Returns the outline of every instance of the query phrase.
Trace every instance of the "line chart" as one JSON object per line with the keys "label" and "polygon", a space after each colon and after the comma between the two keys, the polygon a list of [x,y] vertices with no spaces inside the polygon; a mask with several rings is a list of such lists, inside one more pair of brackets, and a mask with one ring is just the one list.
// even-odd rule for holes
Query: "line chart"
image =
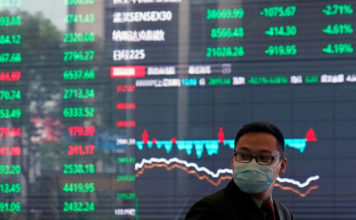
{"label": "line chart", "polygon": [[[234,139],[224,139],[224,135],[223,128],[220,128],[218,134],[218,140],[178,140],[173,137],[169,140],[158,140],[155,138],[149,141],[149,135],[147,130],[145,128],[142,134],[142,141],[136,141],[136,145],[139,150],[143,150],[145,145],[151,148],[155,145],[158,149],[165,148],[166,152],[168,153],[172,152],[173,146],[176,145],[178,150],[181,151],[185,150],[189,156],[195,147],[195,152],[198,158],[201,158],[205,147],[208,155],[211,156],[218,153],[220,145],[227,146],[231,149],[234,149]],[[285,139],[285,143],[287,147],[293,148],[303,153],[305,150],[307,142],[313,142],[317,140],[314,129],[310,128],[307,132],[305,138]]]}
{"label": "line chart", "polygon": [[[188,174],[192,174],[196,176],[200,180],[204,180],[215,186],[221,185],[222,181],[231,179],[232,170],[229,168],[219,169],[215,172],[212,171],[205,167],[201,167],[196,164],[197,163],[189,162],[175,157],[170,159],[162,158],[156,158],[144,159],[140,162],[135,164],[136,178],[143,174],[146,170],[156,168],[164,168],[168,171],[175,169],[179,169],[184,171]],[[310,186],[312,181],[315,181],[319,179],[318,175],[309,177],[305,182],[302,183],[296,180],[289,178],[284,178],[278,177],[277,181],[274,185],[279,188],[283,190],[291,191],[301,197],[306,197],[311,191],[319,188],[319,186],[317,185]],[[291,186],[285,186],[280,183],[291,184],[302,189],[309,186],[309,188],[304,192],[295,188]]]}

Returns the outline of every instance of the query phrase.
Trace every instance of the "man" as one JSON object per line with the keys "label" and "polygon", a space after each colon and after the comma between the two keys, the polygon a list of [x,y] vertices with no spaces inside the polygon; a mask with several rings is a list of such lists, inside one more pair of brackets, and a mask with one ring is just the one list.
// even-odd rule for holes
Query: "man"
{"label": "man", "polygon": [[231,164],[233,171],[233,177],[229,184],[223,189],[211,195],[206,197],[194,204],[187,214],[185,220],[201,220],[205,219],[228,220],[290,220],[294,218],[287,208],[272,197],[272,191],[277,177],[285,172],[287,161],[284,152],[284,138],[282,133],[274,124],[267,122],[255,122],[244,125],[237,134],[235,140],[235,148]]}

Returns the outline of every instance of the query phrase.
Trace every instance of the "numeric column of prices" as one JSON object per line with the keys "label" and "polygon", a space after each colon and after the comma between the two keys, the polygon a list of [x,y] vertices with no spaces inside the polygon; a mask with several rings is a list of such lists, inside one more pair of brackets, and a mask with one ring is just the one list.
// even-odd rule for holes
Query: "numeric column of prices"
{"label": "numeric column of prices", "polygon": [[[333,42],[327,43],[323,49],[322,47],[322,52],[326,54],[335,56],[347,54],[354,54],[354,46],[351,41],[346,39],[353,35],[354,31],[353,22],[337,23],[333,22],[326,25],[322,30],[323,34],[329,36],[334,39],[337,35],[337,42]],[[322,9],[322,13],[326,16],[330,18],[331,22],[334,18],[338,18],[342,17],[347,19],[354,15],[354,10],[351,4],[341,4],[335,3],[337,4],[328,4]]]}
{"label": "numeric column of prices", "polygon": [[[69,158],[76,158],[75,160],[71,159],[69,161],[82,161],[80,162],[63,164],[63,174],[74,177],[69,181],[65,181],[62,186],[62,191],[66,196],[62,208],[63,213],[72,213],[95,212],[95,202],[77,198],[89,198],[84,194],[91,194],[96,192],[95,182],[89,181],[82,181],[80,177],[84,177],[91,176],[96,174],[96,166],[92,159],[95,153],[96,148],[94,144],[88,142],[96,131],[96,127],[92,125],[86,126],[82,124],[90,124],[90,122],[96,115],[96,106],[86,104],[92,102],[96,96],[96,90],[91,86],[82,86],[83,84],[88,85],[92,85],[89,82],[96,79],[96,70],[90,67],[95,58],[96,52],[93,45],[96,41],[96,35],[89,30],[94,28],[96,21],[96,16],[94,11],[95,0],[65,0],[64,3],[68,8],[75,8],[75,13],[66,14],[64,21],[72,30],[64,33],[63,42],[66,46],[63,56],[63,61],[66,67],[62,74],[63,80],[71,86],[65,86],[62,95],[62,99],[65,104],[62,113],[63,117],[69,121],[67,129],[71,142],[67,146],[66,153]],[[79,25],[85,25],[89,25],[88,31],[83,30],[86,28],[75,28]],[[91,8],[94,12],[89,12]]]}
{"label": "numeric column of prices", "polygon": [[18,31],[22,23],[22,17],[12,12],[21,7],[21,0],[0,0],[0,88],[0,139],[2,140],[0,144],[0,162],[0,213],[15,212],[20,212],[22,208],[21,202],[18,199],[22,190],[21,184],[18,180],[20,175],[22,175],[22,166],[16,161],[21,161],[19,157],[22,156],[22,146],[17,143],[21,143],[21,127],[18,127],[22,118],[22,110],[21,106],[22,98],[22,92],[21,87],[16,83],[20,81],[21,76],[21,72],[13,66],[21,66],[22,58],[22,54],[19,50],[22,42],[22,34]]}
{"label": "numeric column of prices", "polygon": [[[16,199],[22,191],[21,183],[17,181],[19,179],[18,176],[22,174],[22,168],[21,164],[5,164],[2,162],[0,165],[0,198],[1,196],[0,205],[0,212],[20,212],[22,208],[21,202]],[[15,158],[11,159],[6,157],[18,157],[22,155],[22,147],[19,145],[8,145],[4,143],[13,143],[20,142],[19,140],[21,136],[21,128],[19,127],[14,128],[4,127],[0,127],[0,137],[3,141],[1,142],[4,144],[0,144],[0,160],[3,161],[20,161]],[[0,124],[3,124],[4,119],[0,119]]]}
{"label": "numeric column of prices", "polygon": [[[236,25],[232,25],[230,26],[219,27],[215,26],[209,29],[210,33],[209,32],[210,39],[218,40],[223,39],[228,42],[230,41],[230,45],[225,46],[211,47],[212,46],[206,47],[206,51],[205,56],[207,58],[218,58],[239,57],[243,57],[245,54],[245,50],[243,46],[239,45],[234,45],[234,40],[239,38],[243,38],[245,34],[243,27]],[[237,19],[242,19],[245,13],[243,8],[232,8],[216,9],[212,9],[206,9],[206,13],[205,20],[214,22],[218,20],[223,20],[234,21]]]}
{"label": "numeric column of prices", "polygon": [[[117,201],[121,204],[120,207],[116,208],[115,211],[115,215],[122,216],[131,216],[126,219],[137,219],[138,199],[134,192],[122,192],[122,191],[117,193],[116,197]],[[134,169],[134,165],[136,161],[135,157],[121,157],[121,156],[117,158],[118,167],[119,166],[123,169]],[[117,177],[117,181],[120,183],[130,182],[134,183],[136,179],[136,175],[119,174]]]}
{"label": "numeric column of prices", "polygon": [[117,161],[118,171],[116,179],[119,185],[128,185],[132,187],[127,187],[117,192],[117,199],[119,206],[115,208],[115,215],[121,216],[130,219],[137,219],[138,214],[137,211],[137,198],[133,190],[136,179],[134,166],[136,159],[133,154],[135,146],[136,139],[131,136],[135,133],[133,130],[136,126],[136,122],[132,116],[136,108],[136,103],[132,101],[129,97],[133,97],[132,95],[136,89],[135,85],[130,84],[128,85],[118,85],[116,88],[117,95],[118,93],[120,97],[125,97],[124,99],[120,99],[116,104],[116,110],[120,118],[116,122],[116,126],[119,130],[119,133],[126,134],[126,138],[121,138],[117,139],[117,145],[121,148],[126,149],[118,153]]}
{"label": "numeric column of prices", "polygon": [[[267,38],[273,40],[284,39],[282,40],[288,39],[288,40],[294,37],[298,34],[298,27],[292,23],[287,25],[278,25],[278,24],[267,27],[264,33]],[[297,7],[291,5],[289,6],[274,6],[263,8],[260,12],[260,16],[261,16],[268,20],[272,19],[276,19],[290,18],[295,16],[297,11]],[[271,45],[268,45],[264,52],[267,56],[294,56],[298,54],[298,49],[296,44],[275,44]]]}

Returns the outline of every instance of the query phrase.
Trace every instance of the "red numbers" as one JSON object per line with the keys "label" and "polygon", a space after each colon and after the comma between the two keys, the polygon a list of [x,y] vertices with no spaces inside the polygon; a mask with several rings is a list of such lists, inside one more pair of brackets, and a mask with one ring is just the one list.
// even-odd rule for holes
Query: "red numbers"
{"label": "red numbers", "polygon": [[21,151],[22,151],[20,146],[1,146],[0,149],[0,155],[5,156],[19,156],[21,155]]}
{"label": "red numbers", "polygon": [[84,145],[86,146],[80,145],[69,145],[68,148],[68,152],[67,154],[71,156],[72,155],[93,155],[95,149],[95,145]]}
{"label": "red numbers", "polygon": [[89,126],[85,127],[81,126],[72,126],[68,128],[69,134],[71,136],[94,136],[95,132],[95,127],[93,126]]}
{"label": "red numbers", "polygon": [[135,85],[120,85],[118,86],[117,87],[117,92],[133,92],[135,89],[136,88]]}
{"label": "red numbers", "polygon": [[11,129],[7,127],[0,127],[0,137],[17,137],[21,136],[21,128],[13,128]]}

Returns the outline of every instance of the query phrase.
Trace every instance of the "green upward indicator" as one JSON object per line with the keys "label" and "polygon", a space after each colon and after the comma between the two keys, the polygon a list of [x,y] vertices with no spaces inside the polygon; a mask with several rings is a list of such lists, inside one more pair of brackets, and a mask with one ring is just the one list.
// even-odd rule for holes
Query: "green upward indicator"
{"label": "green upward indicator", "polygon": [[352,34],[354,33],[354,30],[351,24],[333,24],[335,25],[329,24],[327,27],[322,30],[325,34],[334,35]]}
{"label": "green upward indicator", "polygon": [[338,15],[349,15],[353,14],[354,11],[351,5],[349,4],[328,4],[322,11],[325,15],[329,16]]}
{"label": "green upward indicator", "polygon": [[269,7],[263,8],[263,9],[260,13],[261,16],[272,18],[273,17],[290,17],[295,16],[295,14],[297,7],[295,6],[275,6],[273,7]]}
{"label": "green upward indicator", "polygon": [[272,26],[267,30],[265,32],[266,35],[271,36],[284,36],[282,37],[295,36],[297,33],[297,27],[294,25],[287,25],[283,26]]}

